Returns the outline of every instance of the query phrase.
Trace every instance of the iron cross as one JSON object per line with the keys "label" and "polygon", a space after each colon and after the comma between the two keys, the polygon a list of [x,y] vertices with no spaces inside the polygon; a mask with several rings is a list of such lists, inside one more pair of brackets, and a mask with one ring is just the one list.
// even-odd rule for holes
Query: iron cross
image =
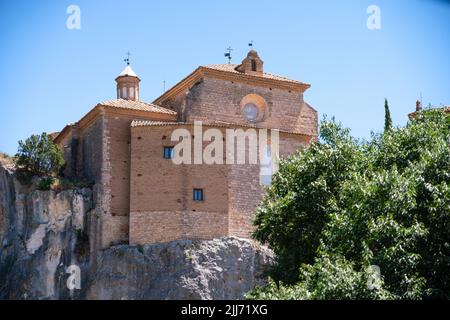
{"label": "iron cross", "polygon": [[130,52],[128,52],[126,53],[127,57],[128,58],[124,59],[124,62],[126,62],[128,66],[129,64],[130,66],[130,54],[131,56]]}
{"label": "iron cross", "polygon": [[231,58],[232,60],[231,51],[233,50],[230,46],[226,49],[228,52],[229,53],[225,53],[224,56],[228,58],[228,63],[231,64]]}

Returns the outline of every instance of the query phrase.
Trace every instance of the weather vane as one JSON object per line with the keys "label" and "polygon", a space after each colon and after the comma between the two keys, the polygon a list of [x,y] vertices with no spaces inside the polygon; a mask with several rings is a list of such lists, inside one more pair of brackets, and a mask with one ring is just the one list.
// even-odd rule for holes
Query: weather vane
{"label": "weather vane", "polygon": [[126,53],[127,57],[128,58],[124,59],[124,62],[126,62],[128,66],[129,64],[130,66],[130,54],[131,56],[130,52],[128,52]]}
{"label": "weather vane", "polygon": [[225,50],[229,51],[223,55],[228,58],[228,63],[231,64],[232,57],[231,55],[231,51],[233,50],[230,46]]}
{"label": "weather vane", "polygon": [[251,40],[248,44],[249,47],[253,47],[253,40]]}

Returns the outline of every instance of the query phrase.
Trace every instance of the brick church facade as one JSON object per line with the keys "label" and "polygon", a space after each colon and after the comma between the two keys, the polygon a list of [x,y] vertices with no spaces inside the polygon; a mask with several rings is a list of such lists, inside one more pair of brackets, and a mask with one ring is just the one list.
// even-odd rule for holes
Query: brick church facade
{"label": "brick church facade", "polygon": [[[317,112],[303,100],[303,94],[311,85],[264,72],[263,63],[256,51],[251,50],[240,65],[228,64],[204,66],[198,68],[158,98],[152,104],[139,100],[139,78],[128,65],[117,78],[117,99],[103,102],[97,105],[76,123],[68,125],[54,137],[54,142],[63,150],[66,161],[65,176],[88,179],[94,182],[94,198],[96,207],[89,221],[90,238],[94,248],[102,248],[119,243],[139,244],[170,241],[177,239],[208,239],[225,236],[249,237],[253,229],[252,222],[255,209],[265,190],[260,180],[260,164],[176,164],[171,160],[173,149],[177,142],[170,139],[175,129],[183,129],[195,138],[194,123],[201,122],[204,129],[213,128],[225,134],[230,129],[247,131],[261,128],[277,130],[279,138],[279,156],[284,157],[308,145],[317,138]],[[202,140],[203,147],[209,143]]]}

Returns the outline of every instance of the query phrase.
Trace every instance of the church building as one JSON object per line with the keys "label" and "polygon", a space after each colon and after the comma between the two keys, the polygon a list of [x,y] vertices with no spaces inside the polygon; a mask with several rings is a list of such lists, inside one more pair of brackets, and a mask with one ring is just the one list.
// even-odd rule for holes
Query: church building
{"label": "church building", "polygon": [[171,136],[175,129],[185,129],[194,140],[196,133],[194,124],[201,122],[204,129],[214,128],[226,135],[228,129],[243,130],[272,129],[278,133],[280,158],[295,153],[317,139],[317,113],[304,99],[304,93],[311,85],[302,82],[264,72],[264,64],[257,52],[251,49],[240,64],[220,64],[199,67],[151,103],[140,100],[140,79],[128,64],[116,79],[117,99],[99,103],[77,122],[68,125],[54,137],[54,142],[63,150],[66,161],[65,176],[93,181],[95,207],[88,222],[91,248],[102,248],[121,243],[139,244],[163,242],[179,239],[210,239],[223,236],[233,236],[249,238],[254,229],[253,220],[256,207],[259,203],[270,180],[261,178],[261,167],[259,163],[175,164],[172,160],[177,141],[172,141]]}

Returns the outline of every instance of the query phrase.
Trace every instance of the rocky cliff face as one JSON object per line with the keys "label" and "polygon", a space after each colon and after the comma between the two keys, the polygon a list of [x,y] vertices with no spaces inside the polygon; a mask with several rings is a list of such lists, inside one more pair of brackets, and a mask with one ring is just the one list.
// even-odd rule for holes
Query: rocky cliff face
{"label": "rocky cliff face", "polygon": [[22,185],[15,179],[13,170],[0,164],[0,299],[239,299],[256,285],[263,283],[262,274],[265,268],[273,262],[273,256],[270,250],[252,241],[234,238],[225,238],[208,241],[196,241],[182,240],[169,243],[140,246],[121,245],[94,252],[89,244],[90,216],[94,214],[91,189],[66,190],[61,192],[36,190]]}

